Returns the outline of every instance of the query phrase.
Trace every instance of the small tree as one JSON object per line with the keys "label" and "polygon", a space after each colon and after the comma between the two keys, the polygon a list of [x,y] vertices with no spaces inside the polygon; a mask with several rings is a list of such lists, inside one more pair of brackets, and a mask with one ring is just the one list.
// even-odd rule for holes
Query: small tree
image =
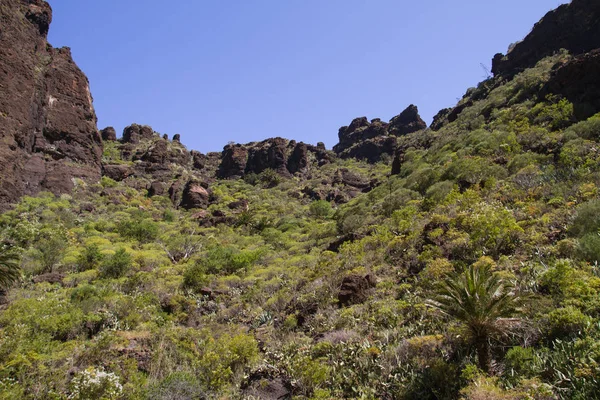
{"label": "small tree", "polygon": [[128,269],[131,267],[132,259],[131,255],[124,249],[120,248],[113,255],[106,258],[103,262],[101,266],[101,276],[108,278],[119,278],[125,275]]}
{"label": "small tree", "polygon": [[513,286],[492,272],[488,265],[472,265],[461,274],[455,274],[442,282],[436,295],[427,303],[443,313],[457,320],[464,325],[471,343],[476,347],[479,367],[488,374],[491,370],[490,338],[502,330],[498,323],[500,319],[513,316],[517,311],[523,299],[515,291]]}

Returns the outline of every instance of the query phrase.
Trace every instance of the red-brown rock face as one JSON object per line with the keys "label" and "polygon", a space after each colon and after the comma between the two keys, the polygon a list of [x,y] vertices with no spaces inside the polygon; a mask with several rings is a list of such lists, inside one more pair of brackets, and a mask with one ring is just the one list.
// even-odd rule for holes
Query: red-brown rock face
{"label": "red-brown rock face", "polygon": [[81,178],[87,181],[97,181],[100,176],[100,164],[102,153],[102,142],[96,126],[96,119],[87,78],[73,61],[69,48],[55,49],[48,44],[46,37],[52,17],[52,10],[46,2],[41,0],[2,0],[0,7],[0,133],[0,209],[24,195],[31,195],[45,189],[58,194],[70,191],[74,187],[73,178]]}

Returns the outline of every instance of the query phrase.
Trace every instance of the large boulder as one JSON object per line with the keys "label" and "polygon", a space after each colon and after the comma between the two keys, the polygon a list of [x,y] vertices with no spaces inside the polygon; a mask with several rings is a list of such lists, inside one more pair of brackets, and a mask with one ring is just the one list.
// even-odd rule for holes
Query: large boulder
{"label": "large boulder", "polygon": [[23,195],[33,195],[42,190],[49,190],[57,194],[71,191],[76,177],[91,182],[97,181],[100,176],[103,144],[96,126],[96,119],[87,78],[73,61],[69,48],[55,49],[47,43],[47,34],[52,18],[52,10],[47,2],[40,0],[3,0],[0,9],[0,18],[2,25],[0,38],[0,130],[0,208],[4,208]]}
{"label": "large boulder", "polygon": [[133,170],[130,166],[122,164],[104,164],[102,170],[102,175],[117,181],[121,181],[132,175],[133,175]]}
{"label": "large boulder", "polygon": [[183,190],[182,198],[181,200],[180,207],[187,209],[200,208],[207,208],[209,204],[210,197],[210,193],[208,189],[208,185],[202,182],[195,180],[188,181]]}
{"label": "large boulder", "polygon": [[395,139],[388,136],[388,124],[383,122],[379,119],[375,119],[370,122],[364,116],[353,120],[349,126],[340,128],[338,132],[339,143],[333,147],[333,151],[341,158],[355,158],[367,161],[373,163],[379,161],[384,154],[393,155],[395,148]]}

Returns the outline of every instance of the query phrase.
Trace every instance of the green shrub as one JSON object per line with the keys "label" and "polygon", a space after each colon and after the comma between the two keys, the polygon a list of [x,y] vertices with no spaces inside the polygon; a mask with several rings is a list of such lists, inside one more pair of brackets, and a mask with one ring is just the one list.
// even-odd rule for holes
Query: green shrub
{"label": "green shrub", "polygon": [[206,268],[199,262],[198,262],[187,265],[183,275],[183,281],[182,285],[184,289],[190,290],[198,294],[202,288],[208,284],[208,279],[206,275]]}
{"label": "green shrub", "polygon": [[568,306],[554,310],[548,314],[548,336],[551,340],[556,339],[574,338],[583,334],[585,328],[590,324],[591,319],[576,308],[572,306]]}
{"label": "green shrub", "polygon": [[600,200],[594,200],[581,204],[577,209],[576,215],[569,230],[574,236],[581,237],[587,234],[593,233],[594,234],[600,232]]}
{"label": "green shrub", "polygon": [[318,200],[312,202],[309,207],[309,211],[312,216],[318,218],[326,218],[330,216],[332,212],[332,208],[330,202],[323,200]]}
{"label": "green shrub", "polygon": [[104,257],[104,256],[100,251],[98,245],[94,244],[90,244],[84,248],[77,258],[77,271],[82,272],[88,270],[93,269],[99,266]]}
{"label": "green shrub", "polygon": [[66,240],[62,235],[62,233],[56,232],[49,232],[47,236],[41,239],[35,244],[35,248],[37,251],[37,259],[41,266],[41,273],[51,272],[56,265],[61,261],[63,257],[68,244]]}
{"label": "green shrub", "polygon": [[143,243],[147,243],[156,239],[159,234],[159,225],[152,220],[147,218],[136,217],[134,218],[119,222],[117,225],[117,229],[120,235],[126,238],[136,240]]}
{"label": "green shrub", "polygon": [[100,183],[104,188],[112,188],[117,186],[119,184],[116,181],[106,176],[102,176]]}
{"label": "green shrub", "polygon": [[584,260],[588,261],[592,263],[600,263],[600,233],[590,233],[585,235],[578,240],[576,251],[576,255],[580,258]]}
{"label": "green shrub", "polygon": [[535,350],[530,347],[525,348],[517,346],[510,349],[506,354],[504,359],[505,365],[505,375],[512,383],[516,383],[521,380],[519,379],[533,377],[537,372],[534,364]]}
{"label": "green shrub", "polygon": [[118,278],[124,276],[127,272],[131,266],[132,262],[132,256],[124,249],[122,248],[117,250],[114,254],[105,258],[101,265],[100,272],[101,276],[105,278]]}
{"label": "green shrub", "polygon": [[586,120],[571,126],[565,130],[564,135],[570,139],[574,138],[573,136],[579,137],[588,140],[592,140],[596,141],[600,140],[600,114],[596,114],[596,115]]}
{"label": "green shrub", "polygon": [[259,175],[259,179],[262,185],[266,188],[271,188],[275,187],[281,183],[282,177],[274,170],[269,168],[262,171]]}
{"label": "green shrub", "polygon": [[172,374],[171,374],[157,384],[151,386],[146,395],[146,400],[166,400],[189,399],[203,399],[207,397],[197,377],[190,373],[182,372],[177,372]]}
{"label": "green shrub", "polygon": [[260,181],[260,176],[257,174],[253,172],[252,172],[245,174],[243,178],[245,182],[251,185],[256,186]]}

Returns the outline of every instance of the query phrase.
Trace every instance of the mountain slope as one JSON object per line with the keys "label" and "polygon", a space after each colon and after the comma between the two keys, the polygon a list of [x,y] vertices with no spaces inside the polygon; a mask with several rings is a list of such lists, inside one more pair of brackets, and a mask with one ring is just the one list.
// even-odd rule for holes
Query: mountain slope
{"label": "mountain slope", "polygon": [[[600,305],[599,238],[600,134],[598,54],[593,36],[596,2],[576,0],[546,16],[522,43],[532,43],[548,20],[579,23],[565,50],[561,34],[552,33],[538,58],[517,46],[507,56],[511,66],[468,91],[453,109],[442,110],[428,129],[413,105],[388,123],[361,117],[339,131],[340,143],[332,150],[280,138],[245,144],[228,144],[220,155],[189,152],[175,136],[171,141],[146,126],[131,125],[118,141],[113,129],[103,129],[102,179],[79,184],[61,196],[45,193],[23,198],[0,217],[0,231],[3,245],[21,251],[23,277],[5,292],[0,311],[0,398],[153,399],[253,398],[342,399],[589,399],[600,398]],[[433,305],[443,294],[441,282],[461,282],[462,273],[488,270],[503,288],[526,299],[519,309],[500,312],[464,303],[461,307],[483,315],[443,314]],[[487,322],[483,343],[472,321]],[[488,306],[496,294],[478,291]]]}

